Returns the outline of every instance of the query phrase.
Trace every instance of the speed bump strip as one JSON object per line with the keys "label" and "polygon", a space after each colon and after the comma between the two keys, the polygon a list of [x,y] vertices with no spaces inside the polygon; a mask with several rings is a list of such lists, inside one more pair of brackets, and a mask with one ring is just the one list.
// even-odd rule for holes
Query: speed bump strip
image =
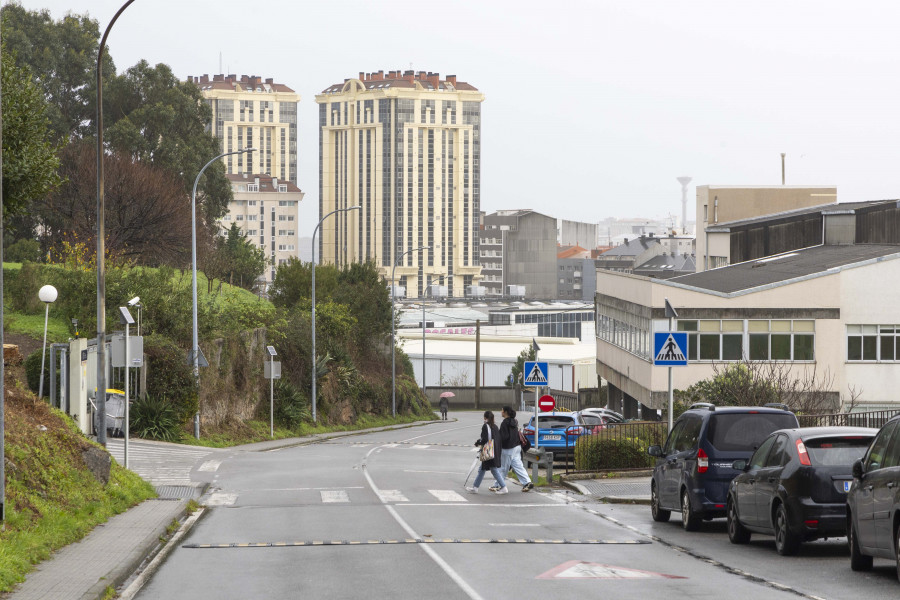
{"label": "speed bump strip", "polygon": [[181,548],[190,549],[212,549],[289,547],[352,545],[358,546],[377,545],[426,544],[491,544],[495,543],[545,545],[557,544],[578,545],[640,545],[653,543],[649,540],[575,540],[559,539],[554,540],[534,539],[460,539],[448,538],[440,539],[419,538],[415,539],[371,540],[321,540],[286,542],[268,542],[205,544],[184,544]]}

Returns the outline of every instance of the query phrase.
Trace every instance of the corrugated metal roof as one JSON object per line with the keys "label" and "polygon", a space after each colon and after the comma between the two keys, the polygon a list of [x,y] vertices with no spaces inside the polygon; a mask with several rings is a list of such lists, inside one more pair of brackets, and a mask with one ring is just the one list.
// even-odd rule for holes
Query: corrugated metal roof
{"label": "corrugated metal roof", "polygon": [[868,201],[841,203],[831,203],[797,209],[727,222],[719,223],[707,226],[705,230],[709,232],[727,232],[734,228],[783,219],[787,219],[806,215],[823,214],[838,212],[852,212],[859,209],[882,204],[895,203],[899,200],[879,200],[875,201]]}

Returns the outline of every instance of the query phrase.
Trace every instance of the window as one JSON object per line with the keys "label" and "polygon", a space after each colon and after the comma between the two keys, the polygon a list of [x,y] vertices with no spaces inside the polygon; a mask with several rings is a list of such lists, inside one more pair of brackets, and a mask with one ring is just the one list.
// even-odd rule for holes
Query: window
{"label": "window", "polygon": [[250,200],[249,202],[248,200],[248,205],[251,206],[255,206],[257,205],[257,201],[255,200]]}
{"label": "window", "polygon": [[278,192],[282,193],[286,193],[287,191],[287,185],[285,184],[279,184],[278,187]]}
{"label": "window", "polygon": [[847,361],[893,362],[900,361],[900,325],[847,325]]}
{"label": "window", "polygon": [[282,207],[283,207],[287,206],[292,207],[297,205],[297,201],[290,201],[280,200],[278,205]]}
{"label": "window", "polygon": [[783,435],[778,435],[775,439],[775,443],[771,452],[765,464],[766,467],[779,467],[787,464],[789,457],[786,451],[788,442],[787,436]]}
{"label": "window", "polygon": [[766,463],[767,457],[775,441],[776,437],[770,437],[758,448],[749,461],[749,470],[756,469],[763,467]]}
{"label": "window", "polygon": [[868,472],[882,468],[888,446],[892,436],[896,428],[897,421],[892,421],[883,427],[872,444],[868,453],[865,459],[865,471]]}
{"label": "window", "polygon": [[248,184],[247,187],[247,191],[250,192],[259,192],[259,185],[257,184]]}
{"label": "window", "polygon": [[250,214],[252,215],[247,215],[247,220],[250,221],[256,221],[258,217],[258,215],[254,214]]}
{"label": "window", "polygon": [[244,219],[244,215],[236,215],[235,218],[236,221],[243,221]]}

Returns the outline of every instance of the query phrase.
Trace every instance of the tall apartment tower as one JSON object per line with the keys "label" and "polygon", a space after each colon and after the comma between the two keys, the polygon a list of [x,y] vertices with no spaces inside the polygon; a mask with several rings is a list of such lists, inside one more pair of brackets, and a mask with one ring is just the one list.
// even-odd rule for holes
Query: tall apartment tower
{"label": "tall apartment tower", "polygon": [[[319,107],[319,218],[334,210],[359,205],[361,210],[338,213],[323,222],[318,253],[324,263],[343,264],[373,260],[388,281],[396,260],[396,285],[405,287],[407,296],[426,297],[430,285],[446,285],[449,296],[465,296],[467,286],[480,284],[479,242],[481,105],[485,97],[477,89],[449,74],[443,81],[438,73],[405,71],[377,71],[333,85],[315,97]],[[424,246],[430,250],[413,251]]]}
{"label": "tall apartment tower", "polygon": [[256,152],[223,157],[227,174],[247,175],[265,175],[297,184],[297,105],[301,96],[285,85],[274,83],[272,77],[263,80],[259,77],[242,75],[239,80],[234,74],[226,75],[219,74],[210,79],[208,75],[188,77],[188,81],[196,84],[213,112],[213,132],[219,140],[222,153],[250,147],[257,148]]}

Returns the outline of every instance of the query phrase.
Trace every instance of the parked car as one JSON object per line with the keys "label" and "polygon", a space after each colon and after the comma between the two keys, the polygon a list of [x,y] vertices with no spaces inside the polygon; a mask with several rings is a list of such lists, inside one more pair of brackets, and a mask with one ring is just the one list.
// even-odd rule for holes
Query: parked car
{"label": "parked car", "polygon": [[729,538],[735,544],[748,543],[752,532],[774,535],[776,551],[782,555],[794,555],[802,542],[822,538],[845,536],[847,530],[846,507],[847,494],[852,480],[852,463],[862,457],[878,429],[851,427],[814,427],[777,431],[770,434],[749,460],[734,461],[733,468],[741,473],[731,481],[727,502],[727,526]]}
{"label": "parked car", "polygon": [[622,414],[606,408],[587,408],[580,411],[582,414],[589,415],[587,414],[598,416],[606,419],[609,424],[625,423],[626,419]]}
{"label": "parked car", "polygon": [[609,421],[606,417],[600,416],[593,413],[589,413],[582,411],[578,411],[578,419],[584,428],[586,434],[590,434],[597,433],[607,428]]}
{"label": "parked car", "polygon": [[852,465],[853,483],[848,493],[846,509],[848,544],[850,548],[850,566],[853,571],[866,571],[872,568],[874,556],[896,561],[897,574],[900,579],[900,478],[900,415],[893,417],[881,428],[862,458]]}
{"label": "parked car", "polygon": [[[576,412],[563,412],[556,411],[539,413],[538,425],[539,429],[539,447],[544,448],[554,453],[554,459],[565,455],[574,453],[575,443],[578,437],[590,433],[590,427],[583,423],[580,413]],[[533,415],[523,429],[523,433],[534,448],[535,421]]]}
{"label": "parked car", "polygon": [[692,406],[675,420],[664,446],[650,446],[647,453],[657,458],[651,480],[651,513],[654,520],[660,522],[668,521],[672,511],[681,511],[683,529],[690,531],[698,530],[702,521],[725,516],[727,494],[730,482],[740,472],[733,468],[734,461],[749,458],[770,433],[776,430],[800,427],[796,416],[783,405],[769,405],[765,407],[719,407],[706,403],[699,403]]}

